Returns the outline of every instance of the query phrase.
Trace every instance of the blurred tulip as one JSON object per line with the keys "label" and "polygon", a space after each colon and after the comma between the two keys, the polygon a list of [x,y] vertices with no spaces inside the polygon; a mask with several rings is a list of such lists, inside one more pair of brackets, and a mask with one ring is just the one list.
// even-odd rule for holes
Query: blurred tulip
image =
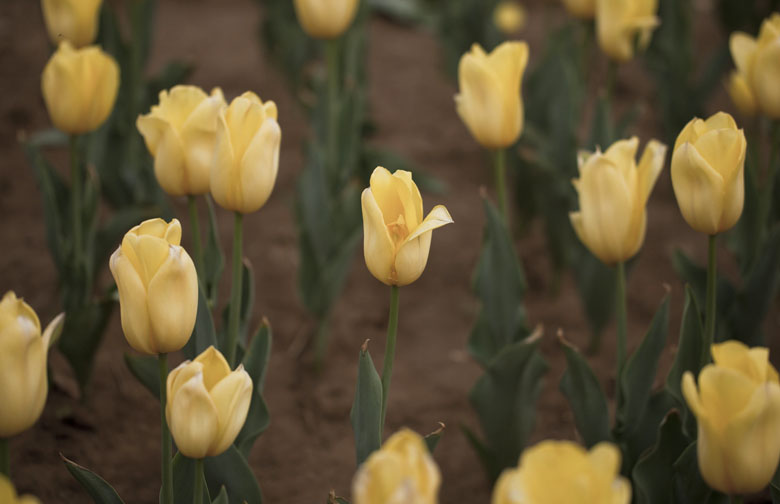
{"label": "blurred tulip", "polygon": [[553,441],[547,440],[540,443],[524,451],[521,456],[518,468],[505,470],[496,483],[492,498],[492,504],[628,504],[631,500],[631,483],[620,475],[621,453],[614,445],[605,442],[597,444],[589,452],[578,444],[568,441]]}
{"label": "blurred tulip", "polygon": [[48,391],[47,368],[47,354],[53,334],[60,328],[64,318],[62,314],[57,317],[50,323],[42,334],[40,322],[36,314],[30,306],[12,292],[7,292],[0,302],[0,439],[16,435],[30,428],[39,418],[43,410]]}
{"label": "blurred tulip", "polygon": [[517,141],[522,131],[524,122],[524,111],[521,93],[521,81],[527,65],[529,52],[526,42],[504,42],[488,55],[478,44],[474,44],[469,52],[463,55],[459,64],[459,79],[460,93],[455,97],[457,112],[476,140],[484,147],[490,149],[500,149],[508,147]]}
{"label": "blurred tulip", "polygon": [[167,393],[166,418],[177,447],[185,456],[195,459],[201,459],[207,456],[217,456],[223,453],[232,445],[244,424],[250,407],[253,385],[251,378],[241,365],[233,372],[222,354],[211,345],[193,361],[186,361],[169,373],[167,381]]}
{"label": "blurred tulip", "polygon": [[727,86],[727,90],[732,100],[740,113],[746,117],[751,117],[755,115],[757,111],[757,104],[745,78],[737,70],[731,73]]}
{"label": "blurred tulip", "polygon": [[297,17],[302,28],[310,37],[318,39],[331,39],[338,38],[348,29],[355,17],[360,0],[294,0],[294,5]]}
{"label": "blurred tulip", "polygon": [[360,466],[353,480],[352,493],[355,504],[437,504],[441,478],[439,470],[432,458],[422,437],[408,429],[402,429],[387,440],[379,450],[375,452]]}
{"label": "blurred tulip", "polygon": [[42,92],[51,120],[55,127],[68,134],[79,134],[93,131],[103,124],[109,116],[114,106],[119,85],[119,67],[113,58],[96,46],[91,46],[81,49],[74,49],[68,41],[62,43],[46,64],[42,74]]}
{"label": "blurred tulip", "polygon": [[596,0],[562,0],[566,8],[570,14],[576,17],[587,20],[594,18],[596,11]]}
{"label": "blurred tulip", "polygon": [[119,294],[122,327],[126,338],[131,347],[140,352],[151,355],[167,353],[181,349],[189,339],[195,324],[198,302],[198,282],[194,264],[184,248],[180,246],[181,224],[174,218],[169,224],[159,218],[146,221],[131,229],[124,237],[121,245],[110,258],[110,268],[117,285]]}
{"label": "blurred tulip", "polygon": [[233,100],[229,107],[222,109],[217,120],[215,157],[210,172],[211,193],[217,203],[225,209],[245,214],[259,210],[269,198],[274,186],[278,170],[281,135],[281,130],[277,121],[277,108],[273,101],[262,102],[258,96],[251,92],[247,92]]}
{"label": "blurred tulip", "polygon": [[98,17],[102,0],[42,0],[41,4],[45,23],[51,42],[56,45],[63,41],[67,41],[77,48],[86,46],[94,42],[97,35]]}
{"label": "blurred tulip", "polygon": [[682,388],[685,399],[698,421],[698,442],[697,447],[700,472],[708,485],[717,490],[732,495],[759,492],[767,486],[775,473],[780,457],[780,390],[777,370],[769,363],[769,349],[761,347],[749,348],[737,341],[729,341],[711,346],[714,364],[706,365],[698,376],[698,390],[692,373],[686,371],[682,381]]}
{"label": "blurred tulip", "polygon": [[30,495],[18,496],[15,489],[9,479],[4,476],[5,475],[0,474],[0,503],[5,504],[41,504],[38,499]]}
{"label": "blurred tulip", "polygon": [[667,147],[654,139],[647,144],[638,166],[635,160],[639,143],[637,137],[627,140],[615,142],[605,153],[581,153],[578,159],[580,178],[573,181],[579,198],[580,210],[569,215],[577,236],[594,255],[607,265],[612,265],[629,259],[635,255],[643,244],[646,228],[646,207],[649,196],[663,167]]}
{"label": "blurred tulip", "polygon": [[747,90],[752,95],[752,99],[763,114],[773,119],[780,119],[780,13],[774,13],[763,22],[757,39],[743,32],[734,32],[730,38],[730,49],[737,68],[737,72],[745,82],[745,87],[734,101],[741,110],[740,101],[745,102],[744,94]]}
{"label": "blurred tulip", "polygon": [[178,85],[168,91],[159,92],[159,105],[153,106],[148,114],[139,116],[136,123],[138,129],[144,138],[148,149],[155,159],[155,175],[162,188],[169,194],[175,196],[204,194],[209,192],[210,172],[214,153],[217,119],[220,111],[226,104],[221,90],[215,87],[210,96],[196,86]]}
{"label": "blurred tulip", "polygon": [[656,13],[658,9],[658,0],[596,0],[596,20],[598,40],[603,51],[612,59],[618,62],[626,62],[634,56],[635,43],[639,49],[643,50],[649,45],[653,31],[660,23]]}
{"label": "blurred tulip", "polygon": [[728,114],[719,112],[705,121],[697,118],[688,123],[677,138],[672,158],[671,173],[675,195],[682,214],[689,225],[697,231],[712,235],[728,230],[738,221],[742,213],[744,201],[744,166],[746,151],[746,140],[743,130],[738,128],[733,118]]}
{"label": "blurred tulip", "polygon": [[493,16],[496,27],[505,35],[510,36],[515,34],[521,30],[525,26],[527,18],[527,14],[522,5],[514,1],[508,0],[504,0],[499,3],[494,10]]}
{"label": "blurred tulip", "polygon": [[420,277],[427,264],[433,230],[453,222],[449,213],[443,205],[437,205],[423,220],[423,202],[419,191],[409,171],[398,170],[392,174],[383,167],[376,167],[370,179],[370,187],[364,190],[361,197],[364,234],[364,254],[367,267],[376,278],[387,285],[403,286],[411,283]]}

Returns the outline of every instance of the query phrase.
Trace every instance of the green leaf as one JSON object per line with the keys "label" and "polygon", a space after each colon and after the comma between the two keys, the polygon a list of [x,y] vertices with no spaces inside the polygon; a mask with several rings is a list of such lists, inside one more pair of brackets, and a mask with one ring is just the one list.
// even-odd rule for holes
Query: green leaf
{"label": "green leaf", "polygon": [[721,494],[710,489],[701,476],[698,464],[697,455],[697,442],[694,441],[684,450],[680,456],[674,463],[673,467],[674,471],[673,482],[675,495],[673,502],[677,504],[728,504],[728,497]]}
{"label": "green leaf", "polygon": [[[251,263],[245,259],[242,265],[242,285],[241,307],[239,315],[239,324],[238,337],[237,341],[242,345],[246,344],[249,321],[251,317],[251,312],[254,305],[255,292],[254,275]],[[226,329],[228,325],[230,309],[230,302],[225,307],[222,313],[222,326],[223,330],[217,335],[218,349],[224,353],[227,345],[227,338]]]}
{"label": "green leaf", "polygon": [[160,394],[160,384],[158,359],[153,356],[137,356],[125,353],[124,360],[128,368],[131,372],[146,389],[159,400]]}
{"label": "green leaf", "polygon": [[[174,504],[198,504],[194,502],[194,482],[196,467],[196,461],[184,456],[177,452],[172,461],[173,482]],[[205,480],[202,480],[204,495],[207,501],[210,501],[208,487]],[[160,501],[162,504],[162,496]]]}
{"label": "green leaf", "polygon": [[204,460],[206,480],[212,493],[217,493],[223,485],[227,489],[230,504],[261,504],[263,500],[258,483],[247,461],[235,446],[231,446],[225,453],[216,457],[210,457]]}
{"label": "green leaf", "polygon": [[243,427],[236,439],[235,444],[244,456],[248,457],[255,440],[266,430],[270,422],[270,415],[263,394],[264,382],[270,357],[272,341],[272,334],[270,326],[267,320],[263,319],[261,326],[250,342],[243,360],[244,368],[252,379],[254,385],[251,404],[247,418]]}
{"label": "green leaf", "polygon": [[62,334],[59,341],[59,349],[68,361],[73,370],[82,392],[89,382],[94,364],[95,356],[114,306],[113,300],[107,298],[100,301],[91,303],[79,308],[68,308]]}
{"label": "green leaf", "polygon": [[687,447],[690,442],[683,433],[681,419],[678,412],[673,410],[664,419],[659,428],[658,441],[651,449],[642,456],[632,471],[632,479],[638,504],[672,503],[673,489],[672,484],[674,472],[673,465]]}
{"label": "green leaf", "polygon": [[613,316],[616,302],[616,284],[617,280],[615,269],[607,266],[602,263],[583,247],[578,246],[579,253],[575,259],[573,267],[578,289],[592,333],[591,349],[598,350],[602,334],[604,329]]}
{"label": "green leaf", "polygon": [[95,504],[123,504],[122,500],[114,489],[108,483],[95,473],[88,469],[79,465],[60,454],[61,459],[70,473],[81,485],[89,494]]}
{"label": "green leaf", "polygon": [[220,491],[216,498],[212,501],[212,504],[228,504],[229,502],[227,492],[224,486],[222,486]]}
{"label": "green leaf", "polygon": [[424,439],[430,453],[433,453],[445,431],[446,427],[444,423],[440,422],[440,427],[436,430],[430,434],[426,435]]}
{"label": "green leaf", "polygon": [[565,354],[567,366],[560,383],[559,388],[566,397],[572,410],[577,430],[582,437],[585,445],[589,448],[600,442],[611,440],[609,415],[607,399],[599,382],[588,363],[573,345],[561,337],[559,339]]}
{"label": "green leaf", "polygon": [[198,303],[196,321],[191,337],[183,348],[183,352],[186,358],[191,360],[211,346],[217,347],[217,336],[207,298],[204,286],[199,281],[198,296]]}
{"label": "green leaf", "polygon": [[357,467],[361,465],[371,453],[380,448],[381,444],[382,424],[381,411],[383,390],[381,380],[376,370],[368,349],[368,341],[366,341],[360,351],[359,358],[355,397],[350,414],[350,419],[353,429],[355,442]]}
{"label": "green leaf", "polygon": [[220,244],[218,226],[214,204],[210,197],[207,195],[204,197],[208,205],[209,225],[207,236],[206,246],[204,250],[204,262],[206,290],[210,308],[216,306],[219,281],[225,265],[225,258]]}
{"label": "green leaf", "polygon": [[780,469],[779,467],[777,472],[776,472],[770,485],[770,489],[772,501],[772,504],[780,504]]}

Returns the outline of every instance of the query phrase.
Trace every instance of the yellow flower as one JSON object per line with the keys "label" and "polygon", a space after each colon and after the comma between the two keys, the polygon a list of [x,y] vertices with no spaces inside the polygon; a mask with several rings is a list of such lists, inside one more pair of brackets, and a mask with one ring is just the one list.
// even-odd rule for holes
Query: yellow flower
{"label": "yellow flower", "polygon": [[633,58],[635,41],[638,45],[639,49],[643,50],[648,46],[651,39],[652,32],[660,23],[656,14],[658,7],[657,0],[596,0],[596,19],[598,40],[602,49],[609,57],[618,62],[624,62]]}
{"label": "yellow flower", "polygon": [[752,92],[744,76],[737,71],[731,72],[727,85],[727,90],[732,100],[741,114],[746,117],[751,117],[755,115],[757,111],[757,105]]}
{"label": "yellow flower", "polygon": [[700,471],[704,479],[712,488],[731,495],[758,492],[768,485],[774,474],[780,460],[780,390],[777,370],[769,363],[769,349],[760,347],[750,348],[738,341],[729,341],[711,346],[714,363],[704,367],[698,376],[698,391],[693,375],[687,371],[683,377],[682,388],[685,399],[699,422],[697,450]]}
{"label": "yellow flower", "polygon": [[676,141],[672,158],[671,173],[674,192],[683,217],[692,228],[703,233],[714,235],[732,228],[742,214],[744,201],[744,166],[746,151],[746,141],[743,129],[738,129],[733,117],[720,111],[705,121],[698,118],[693,119],[681,132]]}
{"label": "yellow flower", "polygon": [[638,166],[635,160],[639,143],[635,136],[629,140],[622,140],[615,143],[605,152],[581,153],[578,159],[580,178],[572,181],[579,196],[580,211],[570,213],[570,219],[578,237],[595,256],[608,265],[624,261],[634,256],[643,244],[646,228],[646,207],[649,196],[663,167],[667,147],[654,139],[647,144]]}
{"label": "yellow flower", "polygon": [[81,49],[74,49],[68,41],[62,43],[46,64],[42,74],[42,92],[51,120],[55,127],[68,134],[79,134],[93,131],[103,124],[112,111],[116,99],[119,83],[119,67],[113,58],[96,46],[91,46]]}
{"label": "yellow flower", "polygon": [[221,353],[212,346],[202,353],[193,361],[186,361],[169,373],[167,381],[167,393],[166,418],[177,447],[185,456],[196,459],[220,455],[230,447],[243,427],[250,407],[253,385],[251,378],[241,365],[233,372]]}
{"label": "yellow flower", "polygon": [[310,37],[320,39],[331,39],[338,38],[348,29],[355,17],[360,0],[294,0],[294,5],[297,17],[302,28]]}
{"label": "yellow flower", "polygon": [[61,326],[64,316],[60,315],[51,322],[42,334],[40,322],[36,314],[28,304],[15,296],[14,292],[7,292],[0,302],[0,406],[0,439],[11,437],[28,429],[37,421],[43,410],[48,391],[47,370],[47,356],[49,345],[53,335]]}
{"label": "yellow flower", "polygon": [[159,105],[153,106],[149,114],[138,116],[136,126],[144,138],[148,149],[155,159],[155,175],[162,188],[169,194],[175,196],[204,194],[209,192],[210,172],[213,159],[218,113],[226,104],[220,88],[215,88],[209,97],[202,89],[195,86],[178,85],[169,91],[162,91],[159,95]]}
{"label": "yellow flower", "polygon": [[593,19],[596,11],[596,0],[563,0],[564,5],[571,15],[583,19]]}
{"label": "yellow flower", "polygon": [[76,47],[83,47],[93,43],[97,35],[98,15],[103,0],[41,0],[45,24],[52,44],[58,45],[61,41],[66,40]]}
{"label": "yellow flower", "polygon": [[730,45],[731,53],[736,65],[738,74],[745,81],[745,87],[735,101],[739,108],[740,100],[745,101],[744,94],[749,93],[761,112],[773,119],[780,119],[780,13],[774,13],[763,22],[757,39],[743,32],[734,32],[730,38]]}
{"label": "yellow flower", "polygon": [[215,158],[210,173],[211,193],[217,203],[225,209],[245,214],[257,211],[266,203],[274,187],[278,170],[281,135],[281,130],[277,121],[277,108],[273,101],[262,102],[258,96],[251,92],[247,92],[233,100],[229,107],[223,108],[218,117],[216,136]]}
{"label": "yellow flower", "polygon": [[0,503],[7,504],[40,504],[40,501],[36,498],[30,495],[18,496],[17,495],[16,491],[8,478],[0,473]]}
{"label": "yellow flower", "polygon": [[508,147],[515,143],[521,134],[524,123],[524,111],[521,93],[522,78],[527,65],[529,52],[528,45],[524,42],[504,42],[489,54],[485,53],[481,46],[474,44],[470,51],[463,55],[459,64],[459,79],[460,93],[455,97],[457,112],[476,140],[484,147],[490,149],[500,149]]}
{"label": "yellow flower", "polygon": [[376,167],[370,179],[370,187],[364,190],[361,198],[364,234],[364,256],[369,271],[379,280],[388,285],[404,286],[410,284],[420,277],[427,263],[433,230],[453,222],[449,213],[443,205],[437,205],[423,220],[423,205],[421,195],[409,171],[398,170],[392,175],[384,167]]}
{"label": "yellow flower", "polygon": [[146,221],[131,229],[124,237],[121,245],[110,258],[110,268],[117,285],[120,299],[121,323],[126,338],[131,347],[140,352],[151,355],[167,353],[181,349],[189,340],[195,323],[198,301],[198,281],[193,261],[180,244],[181,236],[181,224],[174,218],[169,224],[159,218]]}
{"label": "yellow flower", "polygon": [[512,35],[518,32],[525,26],[527,18],[527,14],[522,5],[514,1],[504,0],[499,3],[494,10],[493,16],[496,27],[505,35]]}
{"label": "yellow flower", "polygon": [[597,444],[589,452],[579,445],[569,441],[556,441],[546,440],[526,450],[521,456],[518,468],[505,470],[496,483],[492,498],[492,504],[628,504],[631,499],[631,486],[629,481],[619,475],[621,460],[621,453],[614,445],[605,442]]}
{"label": "yellow flower", "polygon": [[432,458],[422,437],[408,429],[402,429],[387,440],[379,451],[374,452],[359,468],[353,480],[352,491],[354,504],[437,504],[441,478],[439,470]]}

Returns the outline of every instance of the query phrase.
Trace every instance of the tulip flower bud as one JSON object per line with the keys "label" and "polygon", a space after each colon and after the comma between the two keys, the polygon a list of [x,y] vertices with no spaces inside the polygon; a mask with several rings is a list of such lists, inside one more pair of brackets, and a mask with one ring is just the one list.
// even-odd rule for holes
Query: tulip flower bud
{"label": "tulip flower bud", "polygon": [[359,468],[353,480],[352,493],[355,504],[437,504],[441,479],[440,472],[421,436],[408,429],[402,429],[387,440],[379,451],[374,452]]}
{"label": "tulip flower bud", "polygon": [[711,235],[717,234],[732,228],[742,214],[744,200],[744,167],[746,151],[746,141],[743,129],[738,129],[733,117],[721,111],[705,121],[697,118],[688,123],[677,138],[672,158],[671,173],[673,186],[678,205],[687,223],[697,231]]}
{"label": "tulip flower bud", "polygon": [[360,0],[294,0],[295,11],[299,22],[304,31],[312,38],[321,39],[334,39],[339,37],[348,29],[355,17]]}
{"label": "tulip flower bud", "polygon": [[61,327],[65,315],[60,315],[51,322],[42,334],[40,322],[36,314],[28,304],[15,296],[14,292],[7,292],[0,302],[0,439],[16,435],[30,428],[39,418],[43,410],[48,391],[47,370],[47,356],[50,342],[55,331]]}
{"label": "tulip flower bud", "polygon": [[521,93],[521,81],[527,65],[529,52],[526,42],[504,42],[488,55],[478,44],[474,44],[469,52],[463,55],[458,66],[460,93],[455,98],[457,112],[476,140],[484,147],[490,149],[500,149],[508,147],[515,143],[521,134],[524,123],[524,111]]}
{"label": "tulip flower bud", "polygon": [[541,504],[629,504],[632,495],[630,482],[620,475],[621,453],[613,444],[604,442],[597,444],[589,451],[570,441],[554,441],[546,440],[526,450],[521,456],[518,468],[505,470],[496,483],[492,498],[492,504],[514,504],[518,503]]}
{"label": "tulip flower bud", "polygon": [[63,41],[67,41],[77,48],[83,47],[93,43],[97,35],[98,15],[103,0],[41,0],[42,7],[45,23],[50,39],[55,46]]}
{"label": "tulip flower bud", "polygon": [[596,10],[596,0],[562,0],[566,8],[570,14],[576,17],[587,20],[594,18]]}
{"label": "tulip flower bud", "polygon": [[656,13],[658,9],[658,0],[596,0],[596,20],[598,41],[603,51],[612,59],[618,62],[626,62],[634,56],[635,41],[639,49],[644,50],[650,43],[652,32],[660,23]]}
{"label": "tulip flower bud", "polygon": [[755,493],[765,488],[772,478],[780,460],[780,387],[777,370],[769,363],[769,349],[761,347],[749,348],[737,341],[728,341],[711,347],[714,364],[704,366],[698,377],[698,390],[692,373],[686,372],[681,383],[685,399],[698,421],[698,438],[697,449],[700,473],[710,487],[730,495]]}
{"label": "tulip flower bud", "polygon": [[427,263],[433,230],[453,222],[449,213],[443,205],[437,205],[423,220],[423,205],[421,195],[409,171],[398,170],[392,174],[383,167],[376,167],[370,179],[370,187],[364,190],[361,198],[364,234],[364,256],[369,271],[379,280],[388,285],[402,286],[410,284],[420,277]]}
{"label": "tulip flower bud", "polygon": [[508,36],[514,35],[525,26],[527,18],[527,14],[524,8],[517,2],[510,0],[503,0],[495,7],[493,16],[495,24],[499,31]]}
{"label": "tulip flower bud", "polygon": [[0,503],[7,504],[41,504],[38,499],[30,495],[18,496],[10,480],[2,474],[0,474]]}
{"label": "tulip flower bud", "polygon": [[220,110],[226,105],[222,92],[219,88],[215,88],[210,96],[198,87],[179,85],[169,91],[162,91],[159,95],[159,105],[153,106],[150,113],[138,117],[136,124],[138,129],[144,138],[148,149],[155,159],[154,169],[157,180],[166,193],[175,196],[204,194],[209,192],[210,173],[214,152],[217,120]]}
{"label": "tulip flower bud", "polygon": [[217,121],[215,155],[210,174],[211,193],[215,201],[225,209],[245,214],[259,210],[269,198],[274,186],[278,170],[281,135],[281,130],[277,121],[277,108],[273,101],[262,102],[254,93],[247,92],[233,100],[230,106],[221,110]]}
{"label": "tulip flower bud", "polygon": [[[731,53],[736,65],[738,74],[744,79],[748,91],[762,113],[773,119],[780,119],[780,13],[774,13],[763,22],[757,39],[743,32],[734,32],[730,38],[730,45]],[[739,97],[735,101],[739,107]]]}
{"label": "tulip flower bud", "polygon": [[181,224],[174,218],[169,224],[159,218],[146,221],[131,229],[124,237],[121,245],[110,258],[110,269],[118,287],[122,327],[126,338],[131,347],[142,353],[151,355],[167,353],[181,349],[189,340],[195,324],[198,302],[198,282],[195,267],[190,257],[180,244],[181,236]]}
{"label": "tulip flower bud", "polygon": [[643,244],[646,228],[646,207],[649,196],[663,167],[667,147],[654,139],[647,144],[638,166],[635,160],[639,142],[635,136],[631,140],[622,140],[615,143],[604,153],[581,153],[578,159],[580,178],[573,181],[579,199],[580,211],[570,213],[570,219],[575,231],[582,243],[605,264],[612,265],[629,259],[637,253]]}
{"label": "tulip flower bud", "polygon": [[207,456],[217,456],[223,453],[232,445],[244,424],[250,407],[253,385],[251,378],[241,365],[233,372],[222,354],[211,345],[193,361],[186,361],[169,373],[167,381],[167,393],[166,418],[177,447],[185,456],[195,459],[201,459]]}
{"label": "tulip flower bud", "polygon": [[116,99],[119,83],[119,67],[113,58],[96,46],[91,46],[81,49],[74,49],[67,41],[62,43],[46,64],[42,76],[42,89],[44,100],[52,122],[60,130],[69,134],[79,134],[93,131],[103,124],[110,115]]}
{"label": "tulip flower bud", "polygon": [[746,117],[751,117],[755,115],[757,111],[757,105],[753,94],[744,76],[737,71],[731,73],[727,86],[727,90],[732,100],[741,114]]}

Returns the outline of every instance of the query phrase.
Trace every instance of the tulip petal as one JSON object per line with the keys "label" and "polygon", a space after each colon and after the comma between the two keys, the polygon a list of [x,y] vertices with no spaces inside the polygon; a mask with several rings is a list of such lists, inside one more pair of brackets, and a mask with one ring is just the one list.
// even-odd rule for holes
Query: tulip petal
{"label": "tulip petal", "polygon": [[704,122],[702,131],[707,131],[721,129],[734,130],[738,129],[737,123],[730,114],[723,112],[717,112],[707,119]]}
{"label": "tulip petal", "polygon": [[210,179],[210,188],[212,196],[217,203],[224,208],[234,210],[233,205],[233,180],[237,179],[238,175],[238,166],[234,161],[235,157],[229,130],[223,112],[218,117],[216,133],[215,138],[214,159],[211,166]]}
{"label": "tulip petal", "polygon": [[715,234],[719,232],[719,223],[723,212],[724,184],[722,176],[712,168],[709,164],[690,143],[685,143],[674,152],[672,159],[672,168],[671,172],[674,191],[680,209],[685,219],[695,230],[709,234]]}
{"label": "tulip petal", "polygon": [[121,324],[126,338],[131,347],[140,352],[150,355],[158,353],[150,338],[152,331],[148,314],[146,289],[140,276],[130,260],[125,256],[120,247],[112,256],[109,263],[112,274],[117,285],[120,302],[120,308]]}
{"label": "tulip petal", "polygon": [[205,458],[208,453],[210,444],[216,439],[219,431],[218,412],[203,383],[202,375],[197,374],[181,386],[173,397],[169,399],[172,403],[167,418],[173,437],[178,448],[185,456],[196,459]]}
{"label": "tulip petal", "polygon": [[[203,365],[200,363],[187,360],[183,362],[169,373],[166,382],[167,397],[172,399],[183,385],[199,374],[203,374]],[[169,400],[166,406],[166,412],[170,407],[173,401]]]}
{"label": "tulip petal", "polygon": [[211,391],[215,385],[231,374],[231,369],[224,356],[212,345],[195,358],[195,362],[201,363],[203,367],[204,382],[207,390]]}
{"label": "tulip petal", "polygon": [[629,186],[632,186],[632,180],[635,176],[636,166],[635,160],[639,145],[639,141],[637,137],[630,138],[632,139],[615,141],[602,155],[610,160],[621,173]]}
{"label": "tulip petal", "polygon": [[730,50],[736,66],[740,73],[744,75],[750,75],[750,71],[753,61],[753,57],[757,47],[756,39],[743,32],[735,32],[730,36],[729,43]]}
{"label": "tulip petal", "polygon": [[[167,124],[165,124],[160,147],[154,155],[154,170],[156,179],[165,192],[173,196],[179,196],[190,194],[191,181],[185,163],[185,156],[183,143],[177,132]],[[139,130],[141,119],[139,117]]]}
{"label": "tulip petal", "polygon": [[709,364],[701,372],[699,376],[699,389],[701,404],[717,430],[721,430],[728,422],[746,406],[755,387],[755,383],[748,377],[739,371]]}
{"label": "tulip petal", "polygon": [[443,226],[454,222],[450,214],[444,205],[437,205],[429,213],[420,225],[407,237],[406,242],[411,241],[426,233]]}
{"label": "tulip petal", "polygon": [[440,205],[432,210],[423,222],[401,245],[396,255],[394,266],[395,276],[395,285],[402,286],[410,284],[419,278],[424,270],[428,259],[433,230],[437,228],[454,222],[444,206]]}
{"label": "tulip petal", "polygon": [[727,85],[727,90],[733,102],[741,114],[748,117],[754,116],[756,113],[757,106],[755,97],[744,76],[737,71],[733,71],[730,75]]}
{"label": "tulip petal", "polygon": [[182,230],[180,222],[175,218],[169,223],[167,223],[163,237],[170,245],[179,246],[181,241]]}
{"label": "tulip petal", "polygon": [[[733,179],[734,174],[733,170],[740,170],[740,158],[745,154],[740,141],[741,131],[733,129],[716,129],[709,131],[698,138],[694,144],[695,149],[707,163],[712,168],[719,171],[719,172],[725,184]],[[719,170],[729,170],[727,172]]]}
{"label": "tulip petal", "polygon": [[366,188],[361,195],[364,237],[364,253],[366,265],[374,277],[388,285],[392,285],[391,273],[394,267],[395,246],[388,232],[382,213],[370,188]]}
{"label": "tulip petal", "polygon": [[528,44],[524,42],[508,42],[498,46],[487,58],[488,64],[497,75],[499,83],[503,86],[505,93],[510,94],[520,93],[522,78],[528,62],[529,52]]}
{"label": "tulip petal", "polygon": [[680,146],[686,143],[694,144],[698,138],[706,129],[706,127],[703,120],[699,118],[695,118],[689,121],[677,137],[674,147],[673,152],[676,152]]}
{"label": "tulip petal", "polygon": [[757,54],[753,72],[753,85],[759,105],[765,114],[774,119],[780,119],[780,35],[775,40],[760,49]]}
{"label": "tulip petal", "polygon": [[417,186],[413,181],[411,172],[404,170],[396,170],[392,176],[403,183],[405,190],[400,191],[398,195],[402,202],[404,219],[408,230],[410,231],[416,228],[423,220],[423,208],[422,197]]}
{"label": "tulip petal", "polygon": [[268,119],[263,122],[247,149],[241,161],[240,178],[234,181],[239,185],[234,188],[241,199],[239,205],[241,213],[251,213],[262,207],[268,200],[273,190],[277,176],[278,171],[281,139],[282,133],[278,123],[272,119]]}
{"label": "tulip petal", "polygon": [[644,209],[651,193],[662,170],[666,156],[667,146],[655,140],[651,140],[646,146],[638,166],[638,192],[639,200],[637,204],[640,208]]}
{"label": "tulip petal", "polygon": [[219,430],[217,436],[211,444],[208,451],[209,456],[217,456],[229,448],[241,430],[245,422],[251,402],[253,386],[252,381],[241,364],[238,369],[222,380],[212,389],[210,393],[218,414],[219,424]]}
{"label": "tulip petal", "polygon": [[591,465],[599,471],[609,476],[611,480],[615,475],[619,473],[621,464],[621,456],[620,452],[615,445],[605,442],[601,442],[592,447],[588,455]]}
{"label": "tulip petal", "polygon": [[[382,167],[377,167],[372,173],[370,180],[370,188],[377,205],[381,211],[384,223],[389,226],[398,222],[399,216],[403,216],[405,224],[408,223],[407,214],[407,210],[404,203],[411,201],[412,195],[410,186],[404,179],[405,177],[392,175],[389,171]],[[408,210],[415,211],[414,205]]]}

